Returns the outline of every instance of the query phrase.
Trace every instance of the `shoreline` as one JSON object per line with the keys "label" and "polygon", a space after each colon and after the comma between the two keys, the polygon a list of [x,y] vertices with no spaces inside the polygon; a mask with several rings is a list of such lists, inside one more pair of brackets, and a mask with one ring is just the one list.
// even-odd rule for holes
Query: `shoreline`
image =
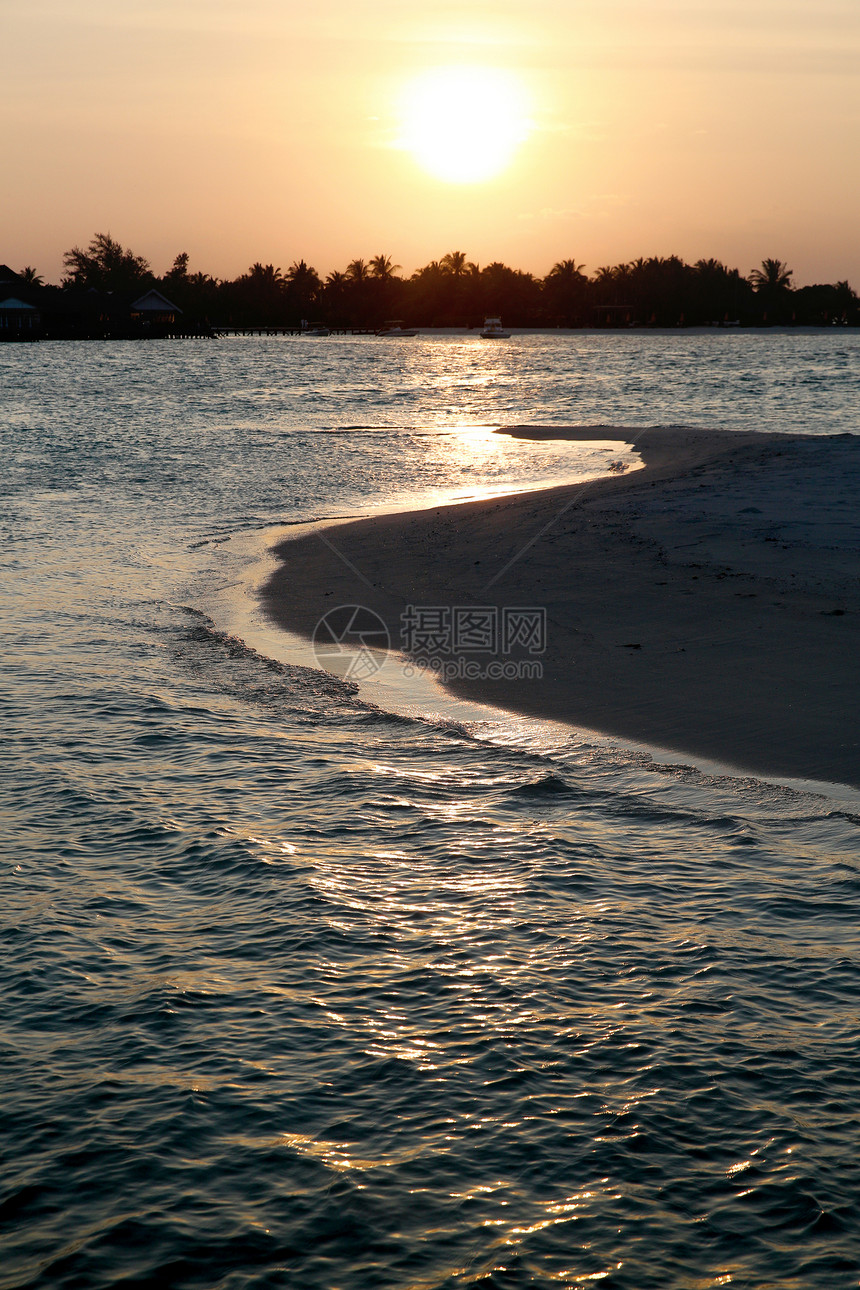
{"label": "shoreline", "polygon": [[[482,669],[480,677],[450,676],[445,687],[459,697],[526,715],[554,720],[767,774],[860,787],[860,741],[855,671],[860,653],[859,537],[860,437],[784,435],[680,428],[514,427],[502,431],[522,438],[634,442],[644,467],[625,474],[504,497],[360,519],[277,544],[278,567],[262,591],[262,604],[271,622],[308,639],[326,611],[343,604],[362,604],[385,621],[396,649],[406,607],[504,609],[527,605],[546,611],[545,651],[460,653]],[[541,679],[491,679],[484,673],[492,660],[541,664]],[[452,661],[451,639],[442,642],[443,665]]]}

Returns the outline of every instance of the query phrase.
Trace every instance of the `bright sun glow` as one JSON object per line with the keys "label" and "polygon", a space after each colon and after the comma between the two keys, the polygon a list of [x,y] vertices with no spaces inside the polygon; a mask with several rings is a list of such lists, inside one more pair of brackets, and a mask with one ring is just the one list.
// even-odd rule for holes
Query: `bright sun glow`
{"label": "bright sun glow", "polygon": [[521,81],[511,72],[483,67],[451,66],[429,70],[408,84],[403,97],[403,145],[428,172],[448,182],[475,183],[496,176],[510,163],[518,147],[528,134],[526,95]]}

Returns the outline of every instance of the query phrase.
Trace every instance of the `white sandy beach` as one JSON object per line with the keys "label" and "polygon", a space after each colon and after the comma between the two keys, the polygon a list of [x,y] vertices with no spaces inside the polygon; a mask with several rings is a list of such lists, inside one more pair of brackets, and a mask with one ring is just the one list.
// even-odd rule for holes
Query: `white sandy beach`
{"label": "white sandy beach", "polygon": [[504,432],[525,437],[634,440],[645,469],[625,475],[507,498],[357,521],[328,534],[284,542],[276,551],[282,563],[265,591],[268,612],[281,625],[309,636],[323,613],[337,604],[364,604],[386,620],[395,643],[406,606],[542,606],[548,615],[542,680],[455,680],[450,688],[465,697],[732,764],[745,770],[860,785],[860,719],[856,671],[860,650],[860,523],[860,439],[851,435],[816,437],[660,428],[642,432],[622,429],[515,427]]}

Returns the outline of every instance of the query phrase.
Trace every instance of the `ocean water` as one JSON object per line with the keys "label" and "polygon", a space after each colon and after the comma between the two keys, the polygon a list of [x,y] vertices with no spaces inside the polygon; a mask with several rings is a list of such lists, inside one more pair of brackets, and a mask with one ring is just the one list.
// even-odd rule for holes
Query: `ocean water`
{"label": "ocean water", "polygon": [[860,336],[845,332],[521,336],[502,346],[444,334],[402,343],[365,338],[246,338],[210,343],[82,343],[0,347],[3,776],[0,1288],[175,1287],[180,1290],[510,1290],[856,1286],[860,1277],[860,811],[855,793],[704,769],[572,729],[384,710],[335,677],[260,648],[218,609],[251,594],[257,560],[281,525],[573,478],[601,468],[592,451],[561,442],[532,444],[491,434],[495,424],[686,424],[826,433],[859,431]]}

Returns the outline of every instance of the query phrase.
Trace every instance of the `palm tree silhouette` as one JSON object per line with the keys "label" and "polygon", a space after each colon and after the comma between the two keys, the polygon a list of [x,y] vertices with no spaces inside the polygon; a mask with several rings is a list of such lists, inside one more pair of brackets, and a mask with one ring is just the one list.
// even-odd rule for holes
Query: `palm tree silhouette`
{"label": "palm tree silhouette", "polygon": [[280,267],[276,267],[271,264],[264,265],[256,261],[249,269],[245,276],[256,286],[269,288],[280,287],[285,280]]}
{"label": "palm tree silhouette", "polygon": [[348,314],[346,307],[347,295],[349,283],[345,273],[338,271],[332,271],[326,279],[323,291],[323,296],[327,310],[331,311],[338,319],[345,319]]}
{"label": "palm tree silhouette", "polygon": [[543,304],[549,312],[549,319],[557,324],[562,324],[570,326],[583,321],[587,314],[586,305],[589,280],[583,271],[586,265],[577,263],[574,259],[570,258],[555,263],[543,282]]}
{"label": "palm tree silhouette", "polygon": [[443,256],[441,263],[442,269],[456,278],[463,276],[467,271],[468,266],[466,254],[460,251],[453,251]]}
{"label": "palm tree silhouette", "polygon": [[304,260],[292,263],[285,278],[295,290],[312,294],[318,291],[321,281],[315,269],[308,265]]}
{"label": "palm tree silhouette", "polygon": [[572,258],[555,263],[546,278],[566,284],[583,281],[585,264],[579,264]]}
{"label": "palm tree silhouette", "polygon": [[372,277],[378,280],[390,280],[395,276],[395,272],[403,266],[393,263],[391,257],[383,254],[379,254],[371,259],[369,267]]}
{"label": "palm tree silhouette", "polygon": [[35,267],[27,265],[23,268],[18,276],[28,285],[33,286],[39,286],[43,285],[43,277],[36,271]]}
{"label": "palm tree silhouette", "polygon": [[768,258],[762,261],[761,269],[756,269],[751,272],[749,280],[757,291],[764,291],[770,293],[777,293],[790,289],[793,273],[783,261]]}
{"label": "palm tree silhouette", "polygon": [[291,263],[286,276],[287,293],[295,309],[302,315],[306,315],[316,305],[320,295],[322,284],[320,278],[315,269],[311,267],[303,260]]}

